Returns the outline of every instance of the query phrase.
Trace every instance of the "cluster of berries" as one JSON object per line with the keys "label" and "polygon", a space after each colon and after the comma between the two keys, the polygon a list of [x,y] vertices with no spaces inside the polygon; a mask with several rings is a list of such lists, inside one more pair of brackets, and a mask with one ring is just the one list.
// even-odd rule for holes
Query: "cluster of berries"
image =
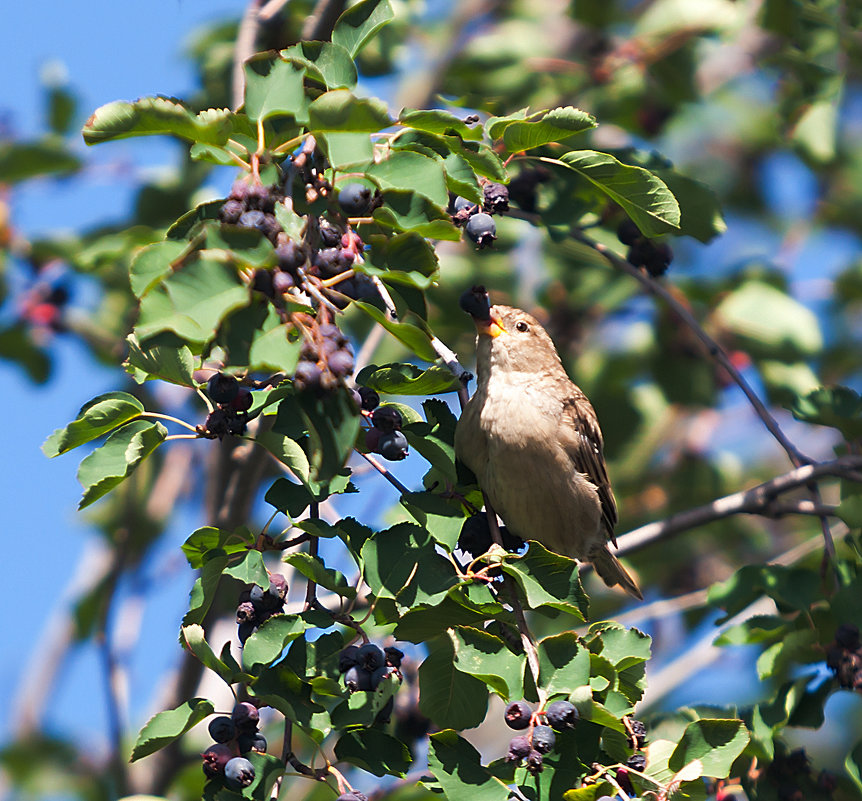
{"label": "cluster of berries", "polygon": [[403,420],[400,413],[392,406],[377,406],[365,415],[371,422],[371,427],[365,430],[365,445],[368,452],[376,453],[391,461],[401,461],[408,455],[408,441],[402,430]]}
{"label": "cluster of berries", "polygon": [[450,205],[450,212],[453,222],[464,230],[469,239],[477,245],[477,249],[482,249],[491,246],[496,238],[496,225],[491,215],[506,213],[509,208],[509,192],[507,187],[501,184],[485,181],[483,185],[483,199],[481,204],[477,204],[465,198],[458,196],[452,198]]}
{"label": "cluster of berries", "polygon": [[862,643],[860,643],[860,632],[858,627],[852,624],[841,624],[836,631],[834,639],[827,647],[826,664],[835,674],[841,687],[862,692]]}
{"label": "cluster of berries", "polygon": [[197,427],[197,433],[202,437],[222,439],[226,434],[241,435],[245,430],[248,420],[248,413],[253,401],[251,391],[241,387],[238,379],[228,373],[218,372],[211,376],[207,383],[207,394],[215,406],[203,425]]}
{"label": "cluster of berries", "polygon": [[[400,669],[404,653],[392,645],[383,649],[371,642],[359,646],[351,645],[343,649],[339,655],[339,671],[343,676],[345,687],[351,694],[359,691],[372,692],[376,690],[382,681],[391,675],[395,675],[400,682],[402,678]],[[375,719],[376,723],[387,723],[390,719],[394,706],[394,697],[391,697],[377,715]]]}
{"label": "cluster of berries", "polygon": [[[837,787],[836,777],[825,770],[815,776],[812,772],[808,756],[801,747],[788,752],[777,750],[772,761],[765,771],[755,771],[750,775],[757,780],[759,798],[763,782],[771,787],[763,789],[779,801],[807,801],[811,799],[831,798]],[[715,798],[730,801],[734,796],[729,792],[718,791]]]}
{"label": "cluster of berries", "polygon": [[[462,551],[469,554],[474,558],[486,553],[491,547],[493,540],[486,512],[479,512],[465,519],[458,540],[458,548]],[[499,526],[503,546],[508,552],[519,552],[525,544],[523,539],[509,532],[507,526]],[[494,575],[490,571],[488,575]]]}
{"label": "cluster of berries", "polygon": [[288,584],[284,576],[274,572],[270,577],[268,590],[254,584],[240,594],[236,614],[236,621],[238,625],[238,638],[243,645],[248,638],[265,621],[274,615],[282,612],[288,590]]}
{"label": "cluster of berries", "polygon": [[505,709],[504,720],[509,727],[515,730],[528,730],[527,734],[514,737],[510,742],[506,761],[519,763],[524,759],[527,770],[534,776],[543,771],[543,757],[553,751],[556,744],[556,733],[575,728],[579,715],[575,706],[566,700],[552,702],[544,712],[539,712],[536,717],[544,716],[548,725],[534,723],[532,710],[524,700],[510,703]]}
{"label": "cluster of berries", "polygon": [[642,267],[653,277],[659,277],[665,274],[673,257],[672,249],[664,242],[656,242],[643,236],[635,223],[626,217],[618,226],[617,235],[620,242],[629,247],[626,258],[633,266]]}
{"label": "cluster of berries", "polygon": [[325,311],[321,311],[316,318],[304,315],[296,318],[302,320],[304,332],[304,340],[294,376],[295,386],[301,391],[307,390],[319,393],[334,390],[339,382],[351,374],[354,367],[354,358],[352,346],[337,325],[329,320],[329,316]]}
{"label": "cluster of berries", "polygon": [[255,768],[249,760],[241,755],[254,751],[265,753],[267,748],[266,738],[259,732],[259,712],[257,707],[249,702],[240,702],[235,705],[230,716],[219,716],[210,721],[208,731],[215,743],[202,753],[203,769],[208,778],[222,778],[227,785],[233,789],[240,790],[251,785],[255,778]]}

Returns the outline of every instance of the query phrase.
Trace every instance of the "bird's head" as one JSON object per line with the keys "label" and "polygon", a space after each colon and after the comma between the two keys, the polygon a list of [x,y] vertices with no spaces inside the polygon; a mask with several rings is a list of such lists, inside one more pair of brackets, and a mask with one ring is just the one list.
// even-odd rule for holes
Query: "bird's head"
{"label": "bird's head", "polygon": [[522,310],[508,306],[496,305],[490,308],[487,320],[473,316],[478,335],[478,361],[480,373],[486,368],[527,373],[562,370],[561,362],[551,339],[543,327],[533,316]]}

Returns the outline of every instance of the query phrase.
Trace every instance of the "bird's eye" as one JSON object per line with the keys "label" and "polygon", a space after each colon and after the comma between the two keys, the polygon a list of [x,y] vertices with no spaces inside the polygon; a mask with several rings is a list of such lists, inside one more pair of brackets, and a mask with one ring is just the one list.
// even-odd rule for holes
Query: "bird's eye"
{"label": "bird's eye", "polygon": [[518,321],[515,326],[516,330],[523,333],[529,330],[529,326],[526,322],[522,321]]}

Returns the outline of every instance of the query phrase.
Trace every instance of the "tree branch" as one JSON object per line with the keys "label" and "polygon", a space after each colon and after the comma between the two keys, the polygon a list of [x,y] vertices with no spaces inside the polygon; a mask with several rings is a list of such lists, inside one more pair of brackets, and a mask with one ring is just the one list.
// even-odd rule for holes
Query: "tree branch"
{"label": "tree branch", "polygon": [[841,477],[846,478],[862,465],[862,455],[849,455],[827,462],[804,465],[749,489],[737,492],[717,499],[708,504],[675,514],[663,520],[642,526],[618,537],[619,554],[631,553],[659,540],[708,523],[738,514],[757,514],[767,516],[778,516],[795,513],[822,516],[833,516],[836,508],[812,501],[799,501],[792,504],[776,504],[776,496],[808,485],[812,482],[827,477]]}

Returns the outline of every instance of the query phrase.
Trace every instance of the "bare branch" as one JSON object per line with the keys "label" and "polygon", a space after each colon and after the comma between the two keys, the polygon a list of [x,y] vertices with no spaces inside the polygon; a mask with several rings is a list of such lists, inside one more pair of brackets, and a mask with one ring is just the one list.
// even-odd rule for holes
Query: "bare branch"
{"label": "bare branch", "polygon": [[345,0],[319,0],[312,13],[307,19],[302,31],[302,39],[307,40],[329,40],[336,21],[345,8],[346,4]]}
{"label": "bare branch", "polygon": [[758,514],[768,516],[778,516],[791,513],[812,514],[819,516],[835,515],[835,508],[813,501],[799,501],[792,504],[782,503],[776,504],[776,496],[808,485],[812,482],[827,477],[845,477],[862,465],[862,456],[850,455],[827,462],[804,465],[756,486],[715,500],[711,503],[675,514],[663,520],[648,524],[618,537],[619,550],[620,554],[631,553],[656,541],[711,522],[738,514]]}
{"label": "bare branch", "polygon": [[356,452],[366,460],[392,484],[403,495],[411,491],[403,484],[383,465],[376,459],[370,455],[357,450]]}
{"label": "bare branch", "polygon": [[245,61],[255,53],[255,49],[258,29],[261,0],[251,0],[245,10],[239,26],[234,53],[231,89],[232,107],[235,111],[242,105],[244,98],[245,81],[244,70]]}

